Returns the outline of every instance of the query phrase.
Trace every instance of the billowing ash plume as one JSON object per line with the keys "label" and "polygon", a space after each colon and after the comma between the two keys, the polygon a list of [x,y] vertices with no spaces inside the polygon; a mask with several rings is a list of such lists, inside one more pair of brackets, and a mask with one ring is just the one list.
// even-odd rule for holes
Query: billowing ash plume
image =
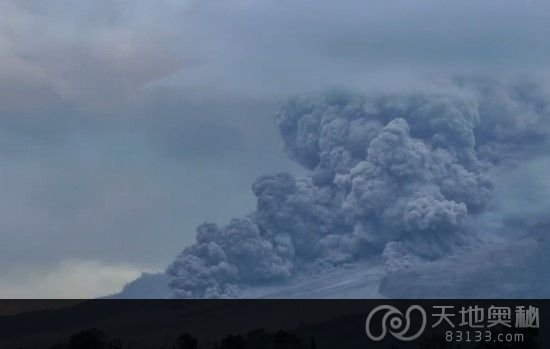
{"label": "billowing ash plume", "polygon": [[290,157],[311,171],[311,176],[296,178],[286,173],[261,177],[252,186],[257,202],[257,210],[243,219],[235,219],[223,228],[207,223],[198,228],[197,242],[183,251],[168,269],[175,297],[238,297],[239,286],[286,280],[308,269],[351,262],[363,258],[384,258],[391,270],[410,260],[439,258],[469,240],[470,233],[465,227],[467,216],[481,213],[491,198],[493,173],[503,164],[523,158],[537,142],[545,141],[548,129],[547,117],[550,109],[534,85],[503,87],[497,83],[458,81],[461,93],[423,94],[366,98],[345,93],[337,93],[315,98],[297,98],[287,103],[276,117],[286,151]]}

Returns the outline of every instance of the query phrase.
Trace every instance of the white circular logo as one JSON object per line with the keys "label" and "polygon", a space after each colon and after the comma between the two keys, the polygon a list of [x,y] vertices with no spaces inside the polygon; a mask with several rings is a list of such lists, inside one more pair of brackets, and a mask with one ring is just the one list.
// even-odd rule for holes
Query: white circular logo
{"label": "white circular logo", "polygon": [[[389,324],[389,332],[397,339],[404,341],[411,341],[417,339],[424,331],[426,326],[427,316],[425,310],[418,305],[413,305],[408,308],[404,315],[395,307],[388,305],[380,305],[372,310],[369,314],[366,320],[366,333],[369,338],[374,341],[380,341],[384,339],[388,331],[387,327]],[[417,332],[407,336],[411,325],[411,311],[418,310],[422,317],[422,324]],[[371,330],[371,321],[374,315],[380,312],[385,312],[382,318],[382,329],[380,335],[374,335]]]}

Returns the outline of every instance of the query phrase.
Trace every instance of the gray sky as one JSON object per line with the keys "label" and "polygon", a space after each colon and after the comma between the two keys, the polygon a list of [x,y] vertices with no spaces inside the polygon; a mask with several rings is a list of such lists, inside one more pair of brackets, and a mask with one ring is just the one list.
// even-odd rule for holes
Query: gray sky
{"label": "gray sky", "polygon": [[285,156],[271,116],[285,97],[337,87],[368,91],[436,89],[453,74],[513,76],[522,74],[546,77],[550,52],[550,4],[545,1],[392,1],[297,1],[237,0],[227,1],[63,0],[0,1],[0,261],[0,297],[93,297],[114,291],[143,271],[162,270],[194,236],[194,226],[205,221],[222,223],[255,207],[250,185],[259,174],[301,170]]}

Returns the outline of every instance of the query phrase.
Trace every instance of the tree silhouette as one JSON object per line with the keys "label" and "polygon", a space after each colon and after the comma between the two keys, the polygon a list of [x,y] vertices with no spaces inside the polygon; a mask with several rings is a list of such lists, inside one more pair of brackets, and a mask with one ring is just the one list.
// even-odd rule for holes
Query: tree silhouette
{"label": "tree silhouette", "polygon": [[310,342],[310,349],[316,349],[316,342],[314,337],[311,337]]}
{"label": "tree silhouette", "polygon": [[270,334],[264,329],[257,329],[249,332],[246,336],[245,340],[247,349],[263,349],[267,347],[267,344],[270,340]]}
{"label": "tree silhouette", "polygon": [[69,342],[68,349],[107,349],[107,339],[105,335],[101,331],[96,328],[91,328],[93,329],[84,330],[72,336],[71,337]]}
{"label": "tree silhouette", "polygon": [[198,347],[198,340],[188,333],[185,333],[181,335],[175,340],[176,346],[179,349],[197,349]]}
{"label": "tree silhouette", "polygon": [[[198,340],[189,333],[184,333],[180,335],[170,344],[165,344],[159,347],[154,347],[157,349],[198,349],[199,347],[203,349],[317,349],[316,341],[314,337],[310,337],[309,341],[305,341],[299,336],[293,333],[282,330],[275,332],[271,332],[264,329],[259,329],[248,332],[246,336],[230,334],[226,335],[220,342],[213,345],[204,346],[199,346]],[[92,328],[84,330],[72,335],[68,342],[51,346],[50,349],[131,349],[135,347],[133,343],[121,338],[110,338],[97,328]],[[26,347],[20,347],[16,349],[30,349]]]}
{"label": "tree silhouette", "polygon": [[304,348],[302,345],[303,341],[301,338],[294,334],[281,330],[280,330],[275,334],[274,341],[274,349],[299,349]]}
{"label": "tree silhouette", "polygon": [[222,349],[245,349],[246,347],[245,341],[243,336],[239,335],[236,336],[232,335],[228,335],[223,339],[222,340],[220,346],[217,348]]}

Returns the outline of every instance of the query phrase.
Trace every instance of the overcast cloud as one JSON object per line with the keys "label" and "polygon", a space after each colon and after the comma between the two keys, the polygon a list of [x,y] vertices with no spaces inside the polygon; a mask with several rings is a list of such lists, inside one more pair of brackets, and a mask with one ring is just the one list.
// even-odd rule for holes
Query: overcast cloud
{"label": "overcast cloud", "polygon": [[[139,271],[163,270],[176,254],[194,239],[196,226],[205,221],[223,224],[252,210],[256,202],[250,186],[259,175],[285,171],[296,173],[303,171],[285,156],[272,116],[282,101],[297,94],[309,94],[335,88],[366,92],[439,91],[454,86],[447,82],[454,76],[489,76],[503,80],[523,76],[535,77],[546,92],[550,47],[550,3],[543,1],[358,1],[298,1],[238,0],[228,1],[120,0],[98,1],[8,0],[0,2],[0,189],[0,263],[5,277],[0,277],[0,298],[20,294],[28,298],[54,295],[52,284],[66,283],[62,296],[75,297],[104,295],[138,275]],[[74,280],[83,271],[102,277],[94,290]]]}

